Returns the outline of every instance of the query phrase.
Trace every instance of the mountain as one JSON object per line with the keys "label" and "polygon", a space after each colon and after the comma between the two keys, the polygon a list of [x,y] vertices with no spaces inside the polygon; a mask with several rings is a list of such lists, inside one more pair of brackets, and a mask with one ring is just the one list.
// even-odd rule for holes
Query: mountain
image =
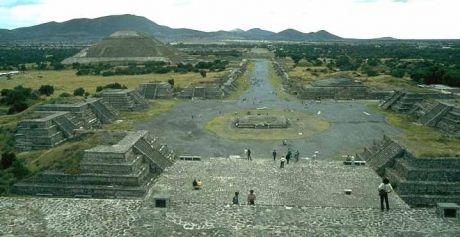
{"label": "mountain", "polygon": [[285,30],[277,33],[256,28],[245,31],[239,29],[228,31],[205,32],[201,31],[183,28],[172,28],[160,25],[142,16],[128,15],[113,15],[91,19],[74,19],[60,23],[56,22],[50,22],[34,26],[19,28],[11,30],[0,29],[0,42],[58,42],[62,41],[83,42],[94,42],[106,37],[117,31],[129,30],[146,33],[155,37],[163,41],[220,40],[272,40],[295,41],[318,41],[341,40],[342,38],[325,31],[305,33],[292,29]]}

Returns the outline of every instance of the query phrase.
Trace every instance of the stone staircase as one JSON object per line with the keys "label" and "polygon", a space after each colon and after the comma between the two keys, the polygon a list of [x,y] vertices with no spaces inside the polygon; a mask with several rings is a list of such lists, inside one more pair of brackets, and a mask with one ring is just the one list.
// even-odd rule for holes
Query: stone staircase
{"label": "stone staircase", "polygon": [[108,104],[102,102],[102,100],[96,100],[93,102],[89,103],[90,108],[91,108],[101,122],[105,124],[111,123],[115,121],[118,115],[118,112]]}
{"label": "stone staircase", "polygon": [[139,139],[134,145],[134,147],[138,153],[142,154],[146,159],[150,165],[150,167],[156,170],[162,171],[173,164],[173,160],[170,160],[164,153],[164,151],[154,149],[154,146],[152,145],[144,139]]}
{"label": "stone staircase", "polygon": [[380,175],[384,174],[386,168],[392,166],[394,163],[394,159],[404,154],[404,149],[397,143],[385,136],[381,142],[376,142],[373,146],[369,148],[365,148],[365,150],[361,153],[355,156],[360,160],[364,160]]}
{"label": "stone staircase", "polygon": [[397,101],[403,96],[404,96],[404,93],[400,91],[395,91],[391,96],[380,103],[380,104],[378,105],[384,109],[388,109]]}
{"label": "stone staircase", "polygon": [[53,120],[53,121],[65,135],[67,139],[73,138],[74,136],[74,130],[78,128],[73,122],[64,115],[64,116],[55,117]]}
{"label": "stone staircase", "polygon": [[419,118],[419,122],[424,125],[435,127],[437,123],[445,114],[451,110],[451,109],[452,108],[447,105],[442,103],[438,103],[436,106],[429,111],[423,116]]}

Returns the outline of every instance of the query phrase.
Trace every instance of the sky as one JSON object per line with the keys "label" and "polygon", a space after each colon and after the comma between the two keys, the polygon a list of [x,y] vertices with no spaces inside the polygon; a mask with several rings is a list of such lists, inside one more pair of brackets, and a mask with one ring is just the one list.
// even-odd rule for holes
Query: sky
{"label": "sky", "polygon": [[158,24],[176,28],[186,28],[207,31],[260,28],[276,32],[291,28],[304,32],[310,32],[324,30],[345,38],[364,38],[393,37],[403,39],[460,39],[460,12],[460,0],[0,0],[0,29],[11,29],[39,24],[51,21],[61,22],[76,18],[95,18],[108,15],[127,14],[132,14],[146,17]]}

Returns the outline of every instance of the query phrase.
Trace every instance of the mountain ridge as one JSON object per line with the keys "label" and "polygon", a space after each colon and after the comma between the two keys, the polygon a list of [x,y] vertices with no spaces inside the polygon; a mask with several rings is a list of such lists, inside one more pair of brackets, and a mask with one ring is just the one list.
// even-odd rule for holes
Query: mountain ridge
{"label": "mountain ridge", "polygon": [[62,22],[57,22],[53,21],[32,26],[18,28],[10,30],[4,29],[0,29],[0,42],[36,41],[43,42],[76,41],[97,41],[109,36],[114,32],[125,30],[132,30],[149,34],[163,41],[223,40],[227,39],[234,40],[268,40],[291,41],[326,41],[343,40],[343,38],[323,30],[316,32],[304,33],[294,29],[287,29],[278,33],[258,28],[253,28],[246,31],[243,30],[219,31],[208,32],[184,28],[173,28],[157,24],[145,17],[128,14],[122,15],[113,15],[94,18],[77,18]]}

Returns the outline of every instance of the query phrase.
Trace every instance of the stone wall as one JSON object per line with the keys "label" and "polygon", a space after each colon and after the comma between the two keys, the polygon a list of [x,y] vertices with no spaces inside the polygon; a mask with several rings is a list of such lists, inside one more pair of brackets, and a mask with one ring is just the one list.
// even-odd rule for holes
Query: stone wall
{"label": "stone wall", "polygon": [[115,145],[100,145],[85,151],[80,164],[80,174],[69,174],[57,171],[47,171],[36,175],[14,185],[13,192],[24,195],[36,195],[70,197],[117,198],[143,197],[147,193],[154,178],[158,176],[165,169],[173,164],[176,158],[175,152],[163,145],[159,144],[158,140],[149,136],[148,131],[138,131],[129,133]]}
{"label": "stone wall", "polygon": [[356,157],[367,160],[370,165],[377,173],[383,177],[389,177],[396,191],[405,202],[412,206],[432,206],[439,202],[449,202],[460,203],[460,158],[438,157],[416,157],[409,151],[395,141],[385,136],[383,140],[374,142],[373,145],[367,148]]}

